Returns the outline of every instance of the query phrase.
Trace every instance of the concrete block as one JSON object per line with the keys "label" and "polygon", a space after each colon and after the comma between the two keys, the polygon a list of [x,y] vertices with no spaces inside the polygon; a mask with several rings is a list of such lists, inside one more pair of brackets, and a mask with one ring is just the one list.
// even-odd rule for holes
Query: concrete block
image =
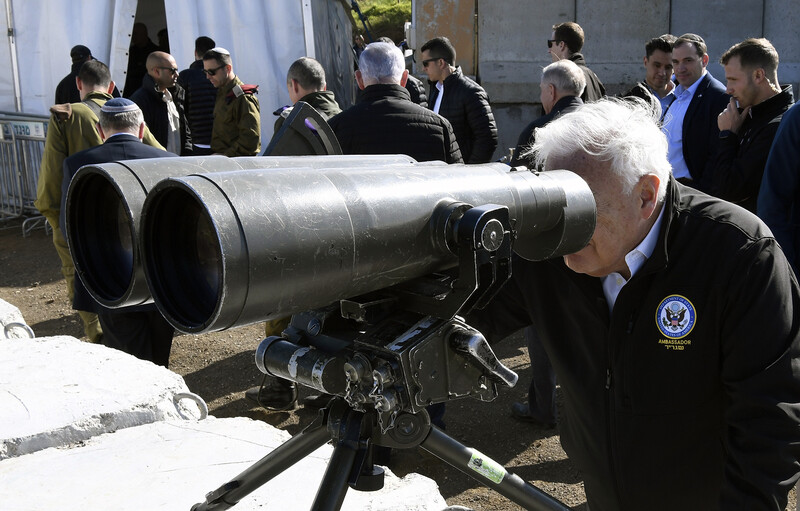
{"label": "concrete block", "polygon": [[0,459],[18,456],[50,447],[59,447],[87,440],[93,436],[147,423],[172,419],[177,420],[186,415],[200,417],[199,409],[193,401],[174,403],[175,394],[187,393],[188,389],[182,377],[164,368],[111,348],[79,341],[72,337],[60,336],[31,339],[11,339],[0,341]]}
{"label": "concrete block", "polygon": [[[289,438],[288,434],[264,423],[243,418],[221,419],[210,418],[202,421],[172,421],[149,424],[95,437],[73,449],[48,449],[21,457],[0,461],[0,501],[6,511],[111,509],[118,510],[189,510],[193,504],[204,501],[206,492],[214,491]],[[233,508],[239,511],[257,510],[268,511],[302,510],[310,508],[333,448],[325,445],[243,499]],[[342,510],[441,510],[447,506],[434,481],[417,474],[410,474],[402,479],[387,470],[384,489],[376,492],[360,492],[348,490]]]}
{"label": "concrete block", "polygon": [[0,339],[7,338],[29,338],[33,336],[32,331],[25,321],[21,313],[17,307],[1,299],[0,300],[0,327],[2,327],[2,332],[0,332]]}

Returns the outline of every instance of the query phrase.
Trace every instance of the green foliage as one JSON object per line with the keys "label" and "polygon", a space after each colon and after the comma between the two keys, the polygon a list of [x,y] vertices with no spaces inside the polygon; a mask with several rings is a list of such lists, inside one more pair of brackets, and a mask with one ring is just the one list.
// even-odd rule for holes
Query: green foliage
{"label": "green foliage", "polygon": [[[406,21],[411,21],[411,0],[357,0],[359,7],[370,25],[373,38],[385,36],[391,38],[397,45],[404,39],[403,26]],[[354,11],[353,15],[356,21],[355,32],[366,36],[362,22]]]}

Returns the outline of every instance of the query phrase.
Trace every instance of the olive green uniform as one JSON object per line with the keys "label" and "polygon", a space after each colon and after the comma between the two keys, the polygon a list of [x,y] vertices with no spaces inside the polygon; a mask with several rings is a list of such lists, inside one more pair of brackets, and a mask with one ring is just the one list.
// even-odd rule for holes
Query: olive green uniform
{"label": "olive green uniform", "polygon": [[[96,129],[97,116],[90,107],[82,103],[52,106],[51,112],[37,187],[37,198],[33,204],[47,220],[53,230],[53,242],[62,263],[62,273],[66,280],[69,298],[71,303],[74,291],[74,266],[59,221],[62,194],[63,162],[68,156],[103,143]],[[91,342],[98,342],[102,334],[96,314],[84,311],[78,311],[84,323],[85,334]],[[100,107],[113,96],[103,92],[95,91],[87,94],[83,101],[90,101]],[[163,148],[145,127],[144,142],[155,147]]]}
{"label": "olive green uniform", "polygon": [[255,156],[259,154],[261,148],[260,133],[260,109],[258,100],[253,93],[242,93],[232,98],[225,97],[234,90],[235,85],[240,85],[244,83],[235,75],[229,83],[218,89],[214,110],[214,120],[211,138],[211,151],[216,154],[223,154],[230,157],[239,156]]}

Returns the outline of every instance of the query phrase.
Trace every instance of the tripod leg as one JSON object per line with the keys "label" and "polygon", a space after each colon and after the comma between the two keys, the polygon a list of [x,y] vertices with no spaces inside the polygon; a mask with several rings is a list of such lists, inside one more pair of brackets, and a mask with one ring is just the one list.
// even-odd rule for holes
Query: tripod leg
{"label": "tripod leg", "polygon": [[330,440],[330,435],[325,425],[326,420],[322,418],[311,425],[281,445],[256,463],[216,490],[206,495],[206,502],[192,506],[192,511],[215,511],[228,509],[236,504],[240,500],[326,443]]}
{"label": "tripod leg", "polygon": [[538,489],[514,474],[507,471],[503,466],[475,450],[465,446],[435,427],[431,427],[430,433],[420,445],[424,449],[456,468],[528,510],[543,511],[569,511],[569,507]]}
{"label": "tripod leg", "polygon": [[[356,461],[358,454],[368,449],[367,441],[370,436],[370,430],[369,425],[365,424],[365,414],[351,409],[341,407],[334,403],[333,414],[337,408],[343,408],[343,419],[337,422],[338,431],[331,431],[337,442],[312,506],[311,511],[336,511],[340,510],[347,492],[350,480],[356,481],[361,467]],[[382,474],[380,478],[382,488]]]}

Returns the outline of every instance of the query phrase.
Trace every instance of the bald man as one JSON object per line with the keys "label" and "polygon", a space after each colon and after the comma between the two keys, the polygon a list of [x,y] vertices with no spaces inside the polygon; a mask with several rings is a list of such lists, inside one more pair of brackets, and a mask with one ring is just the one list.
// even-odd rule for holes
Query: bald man
{"label": "bald man", "polygon": [[131,95],[130,99],[136,103],[142,111],[147,125],[158,141],[170,152],[177,154],[189,154],[191,150],[191,138],[185,118],[184,105],[185,91],[177,83],[179,71],[175,60],[170,54],[160,51],[153,51],[147,58],[146,65],[147,73],[142,80],[142,86]]}

